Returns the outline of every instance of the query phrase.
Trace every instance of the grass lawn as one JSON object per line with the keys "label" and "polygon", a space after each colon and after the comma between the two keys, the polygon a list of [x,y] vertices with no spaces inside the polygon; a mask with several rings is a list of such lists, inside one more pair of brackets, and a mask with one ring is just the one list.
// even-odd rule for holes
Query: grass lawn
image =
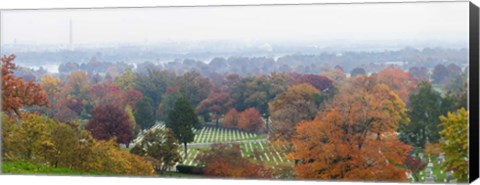
{"label": "grass lawn", "polygon": [[24,162],[16,161],[14,162],[2,162],[2,173],[7,174],[38,174],[61,175],[115,175],[113,174],[108,174],[97,172],[86,171],[76,170],[68,168],[57,168],[46,165],[38,164],[33,164],[28,162]]}
{"label": "grass lawn", "polygon": [[176,172],[166,172],[162,174],[159,174],[160,177],[175,177],[192,178],[205,178],[205,176],[201,175],[187,174]]}
{"label": "grass lawn", "polygon": [[[437,157],[433,156],[431,156],[431,162],[433,165],[433,167],[431,167],[432,172],[435,177],[436,175],[436,179],[435,182],[439,182],[444,183],[447,178],[447,173],[442,169],[441,165],[442,164],[437,162]],[[425,177],[426,171],[425,169],[420,172],[420,176],[421,182],[423,182]],[[428,165],[428,162],[427,163]]]}

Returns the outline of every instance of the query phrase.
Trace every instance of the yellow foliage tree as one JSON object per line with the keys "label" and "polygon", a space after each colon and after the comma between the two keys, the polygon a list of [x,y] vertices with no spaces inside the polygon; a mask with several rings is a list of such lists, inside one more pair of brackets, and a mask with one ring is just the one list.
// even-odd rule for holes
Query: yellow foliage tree
{"label": "yellow foliage tree", "polygon": [[453,170],[453,175],[457,180],[459,182],[468,182],[469,155],[468,134],[468,112],[463,107],[454,113],[449,112],[447,116],[440,116],[442,130],[440,132],[441,137],[440,144],[442,150],[445,154],[445,161],[443,165],[446,170]]}

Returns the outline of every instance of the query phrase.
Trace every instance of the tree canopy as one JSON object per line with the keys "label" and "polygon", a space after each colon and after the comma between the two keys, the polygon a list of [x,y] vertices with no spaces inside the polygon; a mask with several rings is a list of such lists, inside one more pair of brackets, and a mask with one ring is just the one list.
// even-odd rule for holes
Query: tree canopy
{"label": "tree canopy", "polygon": [[295,168],[297,176],[301,178],[360,180],[406,180],[405,172],[395,166],[401,165],[409,154],[411,147],[398,140],[395,131],[402,122],[407,122],[408,118],[405,111],[405,105],[396,94],[383,84],[376,83],[373,77],[360,76],[352,80],[341,89],[340,93],[334,96],[333,100],[326,104],[324,109],[320,111],[314,121],[303,121],[296,126],[296,131],[292,141],[294,151],[290,156],[297,161]]}
{"label": "tree canopy", "polygon": [[187,143],[192,142],[194,139],[195,133],[194,135],[193,129],[199,124],[199,120],[192,107],[189,101],[186,98],[182,97],[176,100],[175,105],[173,109],[169,111],[168,117],[166,123],[166,127],[172,129],[177,139],[184,144],[185,152],[185,158],[187,155]]}

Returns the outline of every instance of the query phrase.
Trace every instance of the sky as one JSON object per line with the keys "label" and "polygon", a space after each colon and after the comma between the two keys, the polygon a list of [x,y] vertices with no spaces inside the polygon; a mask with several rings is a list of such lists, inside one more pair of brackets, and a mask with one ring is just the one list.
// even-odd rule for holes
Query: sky
{"label": "sky", "polygon": [[19,43],[24,44],[69,44],[69,21],[73,22],[73,44],[96,44],[162,42],[167,41],[180,42],[214,40],[247,41],[298,41],[327,40],[372,41],[403,40],[408,41],[468,41],[468,2],[443,2],[441,3],[400,3],[378,4],[347,4],[279,6],[240,6],[218,7],[180,7],[113,9],[49,10],[15,10],[3,11],[1,15],[0,35],[1,44]]}

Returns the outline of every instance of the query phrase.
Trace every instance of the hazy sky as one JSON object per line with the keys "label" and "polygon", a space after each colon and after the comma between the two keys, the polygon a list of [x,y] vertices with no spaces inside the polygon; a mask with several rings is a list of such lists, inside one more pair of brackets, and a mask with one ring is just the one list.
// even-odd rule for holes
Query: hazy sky
{"label": "hazy sky", "polygon": [[377,41],[388,40],[402,40],[415,41],[424,40],[447,41],[468,41],[468,2],[461,2],[445,3],[418,3],[366,4],[291,6],[258,6],[236,7],[196,7],[120,9],[60,10],[41,10],[3,11],[1,17],[1,38],[2,44],[20,43],[55,44],[69,44],[69,20],[73,21],[73,39],[75,44],[110,43],[141,42],[146,41],[152,42],[167,41],[231,40],[250,41],[269,41],[348,40],[360,41],[367,40]]}

